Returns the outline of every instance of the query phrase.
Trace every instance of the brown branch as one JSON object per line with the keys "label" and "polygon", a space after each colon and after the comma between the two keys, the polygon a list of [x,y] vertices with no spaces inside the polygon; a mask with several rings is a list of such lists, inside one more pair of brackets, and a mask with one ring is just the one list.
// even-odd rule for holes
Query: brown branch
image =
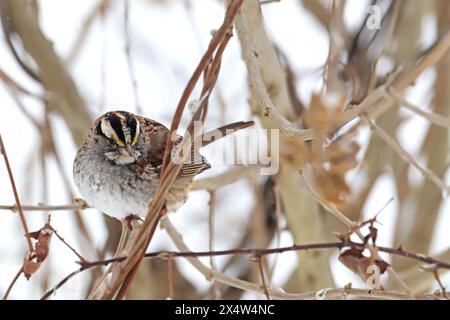
{"label": "brown branch", "polygon": [[364,116],[364,118],[369,124],[375,133],[379,137],[406,161],[413,166],[422,173],[422,175],[428,179],[437,186],[436,187],[447,194],[450,189],[445,183],[436,173],[420,164],[415,158],[411,155],[397,142],[392,138],[379,126],[368,118]]}
{"label": "brown branch", "polygon": [[[231,27],[235,17],[243,2],[243,0],[236,0],[230,5],[222,25],[215,33],[211,40],[207,50],[203,56],[185,88],[180,99],[175,112],[169,133],[169,137],[177,130],[181,119],[181,117],[187,102],[196,84],[215,51],[223,40]],[[164,155],[163,170],[167,164],[172,146],[172,141],[169,139],[166,145]]]}
{"label": "brown branch", "polygon": [[442,295],[443,295],[445,299],[449,300],[449,298],[447,294],[446,289],[441,280],[439,275],[439,271],[435,268],[433,268],[432,272],[435,279],[439,285],[439,286],[441,289]]}
{"label": "brown branch", "polygon": [[16,274],[8,287],[2,299],[6,301],[13,287],[22,273],[23,271],[23,265]]}
{"label": "brown branch", "polygon": [[[360,118],[361,116],[366,115],[371,119],[375,119],[390,109],[393,104],[392,99],[385,98],[385,94],[386,90],[391,90],[397,93],[403,92],[426,70],[441,60],[449,50],[450,46],[450,31],[447,31],[436,43],[415,65],[408,69],[395,73],[388,77],[387,82],[371,92],[360,104],[350,109],[344,113],[341,120],[337,123],[333,129],[337,130],[354,119]],[[360,119],[350,130],[365,123],[365,119]]]}
{"label": "brown branch", "polygon": [[56,292],[56,290],[63,286],[64,284],[76,275],[87,269],[86,267],[86,269],[82,267],[81,268],[71,273],[63,279],[54,287],[50,290],[45,293],[41,298],[41,300],[45,300],[50,296]]}
{"label": "brown branch", "polygon": [[265,85],[263,80],[259,63],[257,58],[258,54],[254,48],[254,47],[245,15],[241,13],[237,15],[236,22],[236,28],[241,45],[243,58],[246,64],[249,77],[249,84],[252,92],[260,108],[263,115],[271,120],[281,132],[287,136],[294,136],[304,140],[309,140],[313,137],[311,129],[300,129],[286,119],[274,105]]}
{"label": "brown branch", "polygon": [[264,5],[276,2],[280,2],[282,0],[260,0],[260,5]]}
{"label": "brown branch", "polygon": [[[21,205],[22,211],[53,211],[51,212],[58,211],[63,211],[82,210],[91,208],[87,205],[81,204],[70,204],[66,205],[35,205],[37,206],[31,205]],[[17,205],[0,205],[0,210],[8,210],[13,212],[17,212],[19,210],[18,209]]]}
{"label": "brown branch", "polygon": [[[244,290],[261,293],[263,293],[261,287],[259,285],[232,277],[220,272],[215,271],[208,268],[197,258],[193,257],[187,257],[188,261],[209,280],[214,279],[230,286]],[[269,291],[272,298],[277,299],[317,299],[319,295],[323,299],[327,297],[341,297],[349,294],[348,288],[350,287],[346,286],[345,291],[342,289],[326,289],[324,293],[318,294],[323,290],[306,292],[298,294],[287,294],[278,289],[268,288]],[[182,239],[181,236],[173,226],[168,218],[162,220],[162,226],[168,233],[178,250],[183,251],[190,251]],[[393,299],[411,299],[411,296],[395,292],[391,292],[387,293],[383,291],[379,294],[380,290],[375,291],[371,290],[355,289],[357,293],[363,296]],[[414,297],[418,299],[433,299],[440,298],[440,295],[427,295],[429,296]]]}
{"label": "brown branch", "polygon": [[66,242],[64,238],[59,235],[56,229],[55,229],[51,226],[49,226],[54,233],[62,243],[66,246],[80,259],[79,264],[84,265],[82,264],[87,264],[90,262],[86,259],[79,253],[70,245]]}
{"label": "brown branch", "polygon": [[[350,241],[346,242],[340,241],[339,242],[317,243],[299,245],[295,245],[283,247],[265,249],[259,248],[239,248],[216,251],[188,251],[184,252],[168,251],[162,251],[147,253],[143,256],[146,258],[152,258],[171,259],[179,257],[191,258],[232,255],[247,255],[251,258],[293,251],[305,251],[331,249],[342,249],[347,247],[360,248],[366,248],[367,245]],[[375,246],[378,251],[411,259],[431,265],[436,269],[450,269],[450,263],[417,253],[406,251],[402,248],[394,248],[379,246]],[[102,266],[106,266],[112,263],[124,261],[127,257],[122,256],[115,258],[90,262],[83,264],[77,271],[66,277],[61,281],[51,290],[44,295],[43,299],[47,298],[53,291],[61,287],[68,279],[85,270],[95,267]],[[272,294],[269,289],[270,296]]]}
{"label": "brown branch", "polygon": [[[210,191],[209,209],[208,222],[209,240],[208,246],[209,251],[214,251],[215,229],[215,215],[216,209],[215,211],[216,201],[216,194],[214,191]],[[216,299],[218,300],[221,298],[220,287],[217,282],[213,281],[213,287]],[[216,261],[214,256],[210,256],[210,265],[213,270],[217,270]]]}
{"label": "brown branch", "polygon": [[8,86],[15,91],[22,93],[34,98],[41,100],[48,100],[48,96],[38,94],[31,91],[26,88],[15,80],[5,72],[1,69],[0,70],[0,80],[1,80]]}
{"label": "brown branch", "polygon": [[270,300],[270,295],[267,287],[264,270],[264,265],[262,260],[263,258],[263,256],[258,256],[256,259],[256,263],[257,263],[261,279],[261,281],[265,296],[266,296],[267,300]]}
{"label": "brown branch", "polygon": [[406,251],[401,247],[397,248],[392,248],[380,246],[375,247],[380,251],[383,252],[408,258],[430,264],[434,265],[436,268],[449,269],[450,269],[450,263],[433,258],[425,255],[412,252]]}
{"label": "brown branch", "polygon": [[129,76],[131,80],[132,89],[136,110],[138,114],[142,113],[141,103],[140,102],[138,88],[138,84],[135,72],[134,64],[131,55],[132,46],[131,41],[131,34],[129,28],[130,0],[124,0],[124,26],[125,48],[125,53],[128,70]]}
{"label": "brown branch", "polygon": [[[225,45],[228,41],[230,34],[229,30],[243,0],[236,0],[229,6],[222,25],[214,35],[211,41],[207,51],[203,56],[183,93],[173,118],[170,133],[166,143],[159,188],[149,206],[148,212],[134,244],[131,249],[119,275],[114,283],[111,284],[111,291],[107,294],[102,295],[102,299],[111,299],[117,290],[116,299],[121,299],[126,292],[129,286],[151,240],[161,217],[165,214],[161,212],[167,194],[181,169],[181,164],[176,165],[169,161],[170,155],[172,151],[173,142],[170,138],[177,129],[188,98],[201,74],[207,68],[213,72],[214,77],[212,78],[205,77],[208,81],[203,85],[211,87],[201,90],[208,93],[201,100],[200,106],[196,113],[193,117],[188,127],[187,135],[192,136],[194,121],[204,118],[204,112],[209,94],[216,81],[214,78],[218,75],[213,71],[218,71],[222,53]],[[189,149],[192,142],[191,139],[183,139],[179,149],[187,146]],[[219,48],[213,59],[212,57],[216,48]]]}
{"label": "brown branch", "polygon": [[11,168],[9,162],[6,150],[3,141],[1,134],[0,135],[0,152],[2,153],[7,170],[10,181],[11,186],[14,196],[20,220],[25,233],[25,235],[27,242],[29,253],[32,253],[34,250],[30,235],[29,234],[29,230],[22,209],[20,202],[19,197]]}
{"label": "brown branch", "polygon": [[385,94],[392,99],[397,103],[394,105],[402,106],[407,109],[421,116],[432,124],[446,128],[450,128],[450,117],[442,115],[438,113],[430,111],[430,112],[424,110],[412,104],[402,97],[398,95],[391,89]]}
{"label": "brown branch", "polygon": [[86,132],[91,123],[91,119],[84,101],[80,95],[73,80],[69,74],[63,62],[55,51],[53,45],[42,32],[38,19],[26,1],[5,0],[1,2],[2,6],[2,12],[8,16],[9,22],[12,29],[21,40],[24,48],[32,58],[38,67],[37,75],[39,80],[48,92],[52,92],[54,97],[51,105],[53,109],[58,111],[64,119],[71,132],[73,138],[77,145],[81,145],[85,138]]}
{"label": "brown branch", "polygon": [[79,53],[84,44],[87,37],[89,31],[93,26],[98,16],[100,16],[103,20],[109,8],[111,8],[114,1],[108,0],[99,0],[96,6],[92,10],[92,11],[88,13],[81,24],[81,27],[76,39],[75,40],[72,45],[67,56],[66,60],[69,65],[72,65]]}
{"label": "brown branch", "polygon": [[194,181],[191,190],[199,190],[204,189],[209,191],[213,191],[229,184],[231,184],[241,179],[246,179],[254,175],[258,172],[259,168],[258,166],[237,166],[215,176],[199,179]]}
{"label": "brown branch", "polygon": [[314,18],[321,24],[323,28],[328,29],[329,27],[330,16],[331,14],[330,9],[325,7],[320,1],[312,0],[301,0],[301,2],[304,8],[309,11]]}
{"label": "brown branch", "polygon": [[168,288],[169,296],[172,300],[174,298],[174,294],[173,275],[173,263],[174,263],[172,254],[171,256],[170,254],[167,260],[167,270],[168,284]]}

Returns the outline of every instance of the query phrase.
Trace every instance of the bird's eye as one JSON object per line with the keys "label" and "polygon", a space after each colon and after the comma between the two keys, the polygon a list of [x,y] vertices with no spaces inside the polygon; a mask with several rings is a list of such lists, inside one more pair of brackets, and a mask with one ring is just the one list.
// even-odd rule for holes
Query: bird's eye
{"label": "bird's eye", "polygon": [[101,121],[100,126],[101,133],[107,138],[113,140],[117,145],[121,147],[125,147],[125,136],[122,127],[120,119],[116,116],[112,115],[110,115]]}

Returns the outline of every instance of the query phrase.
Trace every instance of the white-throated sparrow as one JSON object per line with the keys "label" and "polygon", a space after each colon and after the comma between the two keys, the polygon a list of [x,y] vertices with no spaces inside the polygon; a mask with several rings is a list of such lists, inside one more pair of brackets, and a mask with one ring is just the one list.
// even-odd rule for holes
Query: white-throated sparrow
{"label": "white-throated sparrow", "polygon": [[[159,184],[160,172],[165,145],[170,131],[163,125],[153,120],[122,111],[106,112],[94,122],[83,145],[78,151],[74,160],[73,169],[73,175],[75,183],[87,203],[108,215],[121,220],[131,215],[142,216],[146,215],[149,203],[152,199]],[[166,200],[166,206],[169,211],[174,211],[186,201],[194,176],[211,167],[204,157],[199,155],[198,150],[193,149],[193,152],[198,154],[201,161],[184,165],[168,193]],[[224,128],[237,130],[250,126],[254,122],[239,122],[217,129],[225,131]]]}

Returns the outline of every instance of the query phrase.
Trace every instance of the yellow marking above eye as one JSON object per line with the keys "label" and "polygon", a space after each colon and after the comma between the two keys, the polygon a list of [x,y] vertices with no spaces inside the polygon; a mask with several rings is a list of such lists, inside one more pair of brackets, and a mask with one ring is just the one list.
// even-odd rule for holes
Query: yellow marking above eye
{"label": "yellow marking above eye", "polygon": [[121,141],[116,134],[113,134],[112,137],[116,144],[120,147],[125,147],[125,146],[124,142]]}
{"label": "yellow marking above eye", "polygon": [[134,138],[131,144],[133,146],[135,145],[137,141],[140,134],[139,128],[138,127]]}
{"label": "yellow marking above eye", "polygon": [[140,129],[139,122],[136,118],[136,131],[135,135],[131,144],[133,147],[136,144],[140,134]]}
{"label": "yellow marking above eye", "polygon": [[120,147],[125,147],[125,142],[120,139],[116,132],[111,125],[110,121],[103,119],[101,122],[101,129],[103,133],[107,138],[111,139]]}

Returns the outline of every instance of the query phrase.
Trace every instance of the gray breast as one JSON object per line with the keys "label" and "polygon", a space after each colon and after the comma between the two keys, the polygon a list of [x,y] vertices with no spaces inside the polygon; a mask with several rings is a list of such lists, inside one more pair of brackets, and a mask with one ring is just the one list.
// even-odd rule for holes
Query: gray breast
{"label": "gray breast", "polygon": [[159,182],[157,178],[145,180],[138,177],[130,170],[129,166],[115,164],[93,150],[85,149],[83,153],[78,154],[74,163],[74,180],[81,194],[90,205],[108,215],[121,219],[131,214],[142,216],[146,214],[148,204],[153,197],[156,188]]}

